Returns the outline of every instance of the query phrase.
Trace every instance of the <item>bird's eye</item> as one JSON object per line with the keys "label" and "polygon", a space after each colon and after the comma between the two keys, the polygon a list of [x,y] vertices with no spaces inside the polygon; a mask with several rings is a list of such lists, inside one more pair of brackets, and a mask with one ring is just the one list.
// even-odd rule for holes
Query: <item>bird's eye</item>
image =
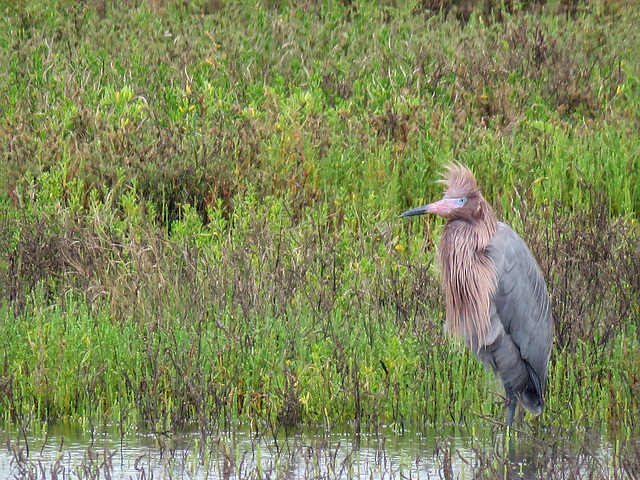
{"label": "bird's eye", "polygon": [[466,203],[467,199],[466,197],[461,197],[457,199],[457,203],[459,206],[463,206]]}

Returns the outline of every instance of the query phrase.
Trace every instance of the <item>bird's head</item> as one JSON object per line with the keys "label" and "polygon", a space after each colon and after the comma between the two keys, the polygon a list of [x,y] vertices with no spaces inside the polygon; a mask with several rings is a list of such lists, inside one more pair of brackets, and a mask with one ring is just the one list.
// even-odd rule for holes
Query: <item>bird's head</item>
{"label": "bird's head", "polygon": [[428,214],[435,214],[450,220],[461,220],[472,221],[482,216],[482,207],[483,199],[475,180],[471,171],[461,164],[452,164],[445,167],[446,171],[443,175],[442,183],[447,187],[444,196],[441,200],[403,212],[400,216],[404,217]]}

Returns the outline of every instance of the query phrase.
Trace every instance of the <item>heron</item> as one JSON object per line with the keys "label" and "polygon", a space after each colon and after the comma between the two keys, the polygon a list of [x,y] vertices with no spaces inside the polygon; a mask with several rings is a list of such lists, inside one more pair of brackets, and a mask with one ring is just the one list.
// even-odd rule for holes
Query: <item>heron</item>
{"label": "heron", "polygon": [[491,206],[482,195],[471,171],[460,163],[452,163],[446,166],[441,182],[447,187],[443,198],[433,203],[405,211],[399,216],[406,217],[427,214],[436,214],[447,220],[438,246],[437,261],[440,271],[442,288],[446,299],[446,328],[452,334],[462,339],[479,360],[492,369],[504,385],[507,408],[507,426],[512,427],[517,402],[534,415],[540,415],[543,409],[552,340],[553,323],[547,286],[540,267],[522,238],[507,224],[499,222]]}

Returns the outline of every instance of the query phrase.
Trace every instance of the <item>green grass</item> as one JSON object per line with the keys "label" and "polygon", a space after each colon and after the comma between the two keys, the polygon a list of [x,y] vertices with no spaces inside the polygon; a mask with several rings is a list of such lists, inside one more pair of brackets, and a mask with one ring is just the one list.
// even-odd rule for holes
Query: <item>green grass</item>
{"label": "green grass", "polygon": [[236,4],[209,15],[199,2],[132,2],[124,8],[109,2],[33,2],[8,7],[0,25],[0,140],[2,188],[0,235],[1,348],[0,413],[10,421],[64,417],[173,428],[195,420],[205,428],[236,422],[289,428],[303,423],[368,426],[476,422],[479,415],[502,419],[501,388],[465,349],[443,333],[443,306],[433,261],[442,223],[437,220],[400,221],[397,213],[441,196],[438,173],[453,158],[472,167],[489,202],[527,239],[549,281],[557,330],[544,423],[636,429],[640,370],[638,354],[640,166],[638,39],[627,34],[640,15],[636,6],[587,4],[568,17],[549,4],[541,12],[476,10],[466,24],[444,14],[433,16],[409,3],[397,6],[357,5]]}

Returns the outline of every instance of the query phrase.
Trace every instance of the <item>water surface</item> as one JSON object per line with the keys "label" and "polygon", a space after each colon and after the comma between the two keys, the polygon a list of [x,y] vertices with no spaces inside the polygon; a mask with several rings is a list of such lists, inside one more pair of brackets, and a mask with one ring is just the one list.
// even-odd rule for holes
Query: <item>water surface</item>
{"label": "water surface", "polygon": [[315,478],[419,479],[488,478],[579,478],[585,476],[596,478],[630,478],[640,473],[638,439],[611,440],[586,432],[572,435],[543,432],[520,434],[512,441],[505,441],[504,429],[480,424],[472,427],[441,430],[421,428],[399,430],[388,428],[357,434],[352,429],[336,430],[310,429],[292,432],[266,430],[258,434],[243,428],[222,432],[208,433],[189,431],[179,433],[123,432],[113,425],[98,429],[70,423],[60,423],[23,431],[10,427],[2,431],[3,441],[0,451],[0,478],[39,478],[176,479]]}

